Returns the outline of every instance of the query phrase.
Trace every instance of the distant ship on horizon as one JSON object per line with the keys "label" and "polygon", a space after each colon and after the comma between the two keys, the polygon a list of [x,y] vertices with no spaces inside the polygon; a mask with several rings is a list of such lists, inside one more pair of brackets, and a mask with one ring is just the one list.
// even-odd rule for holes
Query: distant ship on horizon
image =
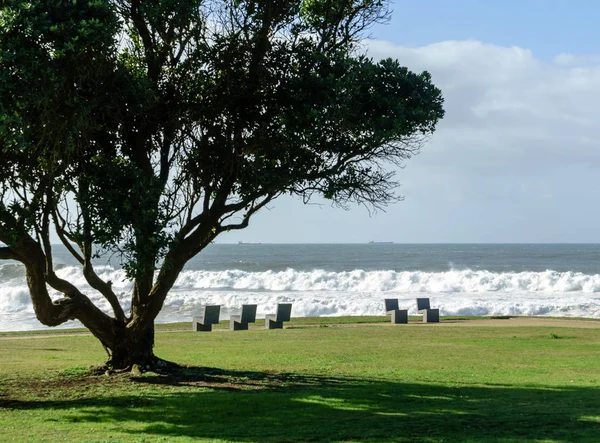
{"label": "distant ship on horizon", "polygon": [[391,241],[370,241],[369,244],[392,244],[395,242]]}

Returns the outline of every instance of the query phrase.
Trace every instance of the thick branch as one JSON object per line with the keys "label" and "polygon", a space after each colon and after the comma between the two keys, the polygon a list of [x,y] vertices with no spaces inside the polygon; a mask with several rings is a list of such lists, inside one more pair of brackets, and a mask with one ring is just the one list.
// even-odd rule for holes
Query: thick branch
{"label": "thick branch", "polygon": [[130,15],[135,28],[139,34],[142,40],[148,69],[148,77],[154,80],[158,79],[159,70],[159,66],[156,59],[155,48],[151,35],[142,15],[139,10],[141,0],[133,0],[131,3]]}
{"label": "thick branch", "polygon": [[0,247],[0,260],[19,260],[19,256],[15,254],[11,248],[5,247]]}
{"label": "thick branch", "polygon": [[86,258],[83,267],[83,273],[86,280],[90,286],[102,294],[112,307],[116,320],[120,322],[125,322],[125,314],[116,295],[112,289],[112,282],[106,282],[99,277],[95,272],[91,260],[91,254],[87,254],[86,250]]}
{"label": "thick branch", "polygon": [[54,301],[50,298],[44,281],[43,268],[38,262],[26,264],[27,280],[36,316],[41,323],[47,326],[57,326],[67,321],[76,319],[82,322],[84,326],[94,333],[95,336],[105,343],[112,339],[113,324],[113,320],[96,307],[88,298],[82,295],[75,297],[67,297]]}
{"label": "thick branch", "polygon": [[84,218],[84,224],[85,236],[82,249],[84,254],[83,261],[83,275],[90,286],[102,294],[112,307],[116,320],[123,323],[125,320],[125,315],[116,295],[112,290],[112,282],[106,282],[99,277],[94,270],[92,262],[92,248],[91,231],[88,211],[82,211]]}
{"label": "thick branch", "polygon": [[188,259],[177,247],[167,254],[160,269],[159,274],[155,282],[147,299],[147,303],[144,309],[139,310],[138,315],[134,316],[132,320],[128,325],[128,328],[143,327],[152,323],[162,308],[169,291],[173,286],[178,276]]}
{"label": "thick branch", "polygon": [[[48,326],[57,326],[67,321],[76,319],[80,321],[88,328],[93,331],[102,331],[108,335],[112,330],[113,320],[99,309],[84,295],[71,284],[46,272],[46,260],[40,245],[29,236],[21,237],[16,247],[18,254],[26,268],[27,283],[30,291],[31,298],[36,316],[41,323]],[[47,283],[67,296],[53,302],[48,292]]]}
{"label": "thick branch", "polygon": [[[280,194],[270,194],[258,203],[252,202],[252,205],[244,215],[241,222],[236,224],[234,223],[226,225],[222,225],[217,229],[219,233],[230,230],[238,230],[246,228],[249,224],[250,217],[270,202]],[[230,217],[228,215],[225,219]],[[235,206],[231,205],[230,207]]]}
{"label": "thick branch", "polygon": [[139,312],[132,320],[132,325],[143,325],[154,320],[162,308],[165,300],[176,279],[186,262],[207,246],[218,235],[222,232],[229,229],[241,229],[247,226],[251,216],[275,198],[279,194],[269,194],[261,202],[250,201],[226,206],[231,209],[238,207],[243,208],[250,204],[251,206],[245,214],[241,223],[224,226],[219,226],[219,218],[223,216],[225,205],[220,201],[219,211],[213,206],[208,214],[204,214],[203,222],[186,238],[181,240],[166,256],[164,260],[155,283],[151,289],[145,309]]}

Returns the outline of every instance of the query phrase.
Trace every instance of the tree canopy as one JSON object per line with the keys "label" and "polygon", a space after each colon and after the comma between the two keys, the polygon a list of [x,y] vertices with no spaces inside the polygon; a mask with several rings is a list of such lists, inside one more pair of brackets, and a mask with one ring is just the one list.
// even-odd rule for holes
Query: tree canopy
{"label": "tree canopy", "polygon": [[[25,264],[28,283],[37,318],[50,327],[77,318],[101,341],[109,354],[109,364],[119,367],[153,362],[154,321],[183,265],[223,232],[246,228],[252,215],[285,193],[306,199],[318,194],[343,207],[354,202],[380,207],[396,200],[394,174],[388,166],[401,163],[416,153],[444,115],[442,95],[427,72],[413,73],[394,59],[375,61],[365,56],[361,44],[368,28],[389,18],[388,2],[369,0],[5,0],[0,8],[0,241],[0,259],[13,259]],[[107,299],[113,312],[102,312],[77,287],[56,275],[52,257],[52,241],[57,237],[81,265],[87,283]],[[128,312],[121,305],[109,282],[101,280],[94,269],[94,258],[107,253],[116,254],[134,284]],[[49,287],[63,295],[57,300],[50,296]]]}

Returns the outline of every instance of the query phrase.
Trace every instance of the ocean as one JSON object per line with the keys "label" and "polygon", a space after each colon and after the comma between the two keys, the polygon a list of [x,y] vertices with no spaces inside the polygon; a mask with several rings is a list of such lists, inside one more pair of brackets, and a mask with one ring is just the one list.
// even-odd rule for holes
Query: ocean
{"label": "ocean", "polygon": [[[357,244],[245,244],[212,244],[191,261],[176,282],[156,322],[161,323],[191,320],[205,304],[221,304],[223,320],[246,303],[258,303],[257,318],[274,311],[277,302],[293,302],[292,317],[312,316],[384,315],[383,298],[398,298],[400,306],[416,314],[415,297],[429,297],[432,307],[440,308],[440,315],[523,315],[600,318],[600,244],[405,244],[383,243]],[[0,262],[0,331],[46,329],[35,318],[25,281],[23,266],[13,262]],[[64,249],[57,246],[55,261],[58,275],[73,282],[104,310],[110,312],[108,304],[86,284],[80,269]],[[110,280],[126,309],[132,285],[114,259],[97,265],[97,271],[102,278]],[[61,327],[79,327],[79,322],[67,322]]]}

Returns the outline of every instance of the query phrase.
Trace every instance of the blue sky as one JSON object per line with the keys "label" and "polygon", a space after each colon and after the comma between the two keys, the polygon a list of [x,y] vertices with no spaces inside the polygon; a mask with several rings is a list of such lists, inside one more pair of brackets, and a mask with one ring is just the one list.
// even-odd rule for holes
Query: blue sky
{"label": "blue sky", "polygon": [[332,208],[326,203],[305,206],[298,201],[287,198],[278,201],[252,219],[249,229],[220,237],[217,242],[269,242],[300,243],[389,241],[437,243],[452,242],[600,242],[600,111],[600,32],[595,25],[600,14],[600,3],[593,0],[408,0],[395,2],[391,23],[373,29],[365,48],[373,58],[394,57],[413,71],[428,70],[445,95],[447,115],[432,138],[419,155],[408,161],[396,178],[404,185],[399,189],[405,200],[372,215],[363,207],[354,207],[348,211]]}
{"label": "blue sky", "polygon": [[394,11],[389,25],[379,26],[372,30],[373,37],[409,46],[425,45],[446,40],[460,40],[473,39],[504,46],[518,46],[532,50],[539,58],[550,59],[560,52],[579,54],[595,53],[599,51],[595,34],[600,7],[600,3],[593,0],[405,0],[400,0],[393,3],[392,7]]}

